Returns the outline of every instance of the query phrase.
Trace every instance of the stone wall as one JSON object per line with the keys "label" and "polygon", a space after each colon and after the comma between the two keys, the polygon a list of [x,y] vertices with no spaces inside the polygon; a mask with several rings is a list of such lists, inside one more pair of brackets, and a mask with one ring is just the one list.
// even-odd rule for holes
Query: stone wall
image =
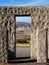
{"label": "stone wall", "polygon": [[[8,62],[8,58],[9,59],[8,57],[12,58],[13,57],[15,57],[16,53],[15,54],[16,46],[15,48],[16,44],[15,46],[16,42],[16,26],[15,17],[18,16],[30,16],[31,18],[31,59],[34,59],[32,60],[37,59],[38,64],[39,63],[43,62],[47,62],[47,59],[49,59],[49,50],[48,52],[49,48],[49,7],[47,6],[43,7],[45,6],[41,7],[35,7],[37,6],[33,7],[34,6],[30,7],[31,6],[23,7],[4,7],[0,6],[0,50],[1,48],[0,55],[0,61],[1,59],[4,63],[4,61],[7,62]],[[10,57],[11,53],[13,55]]]}

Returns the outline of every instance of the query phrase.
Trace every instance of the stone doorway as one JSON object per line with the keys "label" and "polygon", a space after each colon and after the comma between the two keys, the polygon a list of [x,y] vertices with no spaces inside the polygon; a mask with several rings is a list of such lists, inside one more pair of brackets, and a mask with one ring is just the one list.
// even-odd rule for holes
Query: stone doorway
{"label": "stone doorway", "polygon": [[[48,27],[48,33],[49,31],[49,7],[47,6],[43,7],[45,6],[41,7],[35,7],[37,6],[33,7],[28,6],[24,7],[0,7],[0,45],[1,43],[0,47],[1,51],[0,52],[0,57],[1,59],[0,60],[3,62],[8,62],[9,56],[12,58],[15,58],[16,52],[15,54],[16,46],[15,48],[16,44],[15,45],[16,41],[16,27],[15,23],[16,25],[15,21],[15,17],[18,16],[30,16],[31,18],[31,57],[32,59],[36,59],[38,63],[45,62],[47,62],[47,57],[49,54],[47,55],[46,50],[47,50],[46,45],[46,30]],[[6,31],[8,31],[8,38],[7,40],[7,35]],[[48,51],[49,49],[49,40],[48,41]],[[7,27],[5,26],[6,24],[7,22]],[[47,38],[49,39],[49,37]],[[7,44],[8,41],[8,45]],[[49,53],[49,51],[47,52]],[[12,53],[12,57],[11,55]],[[49,36],[49,33],[48,34]],[[8,50],[7,48],[8,47]]]}
{"label": "stone doorway", "polygon": [[[14,21],[13,21],[13,24],[12,24],[12,21],[10,20],[11,22],[10,22],[10,26],[12,26],[13,25],[13,29],[14,29],[14,38],[13,38],[13,41],[15,39],[15,42],[14,43],[12,42],[12,37],[10,41],[11,43],[8,45],[9,47],[8,47],[8,61],[17,59],[16,55],[17,55],[16,51],[17,52],[17,48],[16,48],[16,16],[14,18],[12,17]],[[28,54],[29,56],[26,57],[27,56],[21,57],[25,59],[25,58],[28,58],[30,60],[31,59],[31,42],[30,42],[30,49],[29,49],[29,54]],[[10,31],[11,33],[9,33],[13,35],[12,33],[12,30],[11,29],[12,27],[10,27]],[[9,49],[13,47],[12,45],[14,45],[14,47],[13,50],[12,49]],[[31,25],[31,20],[30,20],[30,25]],[[30,28],[30,33],[31,33],[31,28]],[[30,34],[30,37],[31,37],[31,34]],[[31,38],[30,38],[30,41],[31,41]],[[25,17],[27,17],[26,15]],[[27,16],[30,17],[30,16]],[[28,52],[28,50],[27,51]],[[23,55],[25,55],[23,54]],[[22,17],[22,16],[21,17]],[[24,17],[24,16],[23,17]],[[10,19],[11,19],[11,18]],[[31,19],[31,18],[30,18]],[[12,24],[12,25],[11,24]],[[13,36],[12,36],[13,37]],[[13,44],[12,44],[13,43]],[[13,51],[14,50],[14,51]],[[21,52],[20,52],[21,53]],[[26,53],[25,53],[26,54]],[[19,55],[19,54],[18,54]]]}

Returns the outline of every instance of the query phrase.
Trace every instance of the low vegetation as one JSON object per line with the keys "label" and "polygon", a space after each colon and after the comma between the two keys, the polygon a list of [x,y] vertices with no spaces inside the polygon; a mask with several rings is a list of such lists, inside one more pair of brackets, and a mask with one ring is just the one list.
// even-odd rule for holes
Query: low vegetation
{"label": "low vegetation", "polygon": [[17,34],[16,41],[16,45],[19,46],[30,46],[30,35],[23,35],[19,34],[18,36]]}
{"label": "low vegetation", "polygon": [[16,45],[19,46],[30,46],[30,24],[28,23],[22,22],[24,23],[20,22],[17,22],[16,25]]}

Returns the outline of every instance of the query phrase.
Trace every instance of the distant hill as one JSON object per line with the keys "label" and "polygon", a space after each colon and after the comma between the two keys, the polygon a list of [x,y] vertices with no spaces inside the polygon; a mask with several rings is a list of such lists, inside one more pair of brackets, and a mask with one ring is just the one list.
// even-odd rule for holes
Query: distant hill
{"label": "distant hill", "polygon": [[30,37],[30,23],[22,22],[16,22],[16,38],[17,40],[20,39],[22,40],[23,38],[23,40],[31,38]]}
{"label": "distant hill", "polygon": [[22,22],[16,22],[16,28],[20,27],[29,28],[30,28],[30,23]]}

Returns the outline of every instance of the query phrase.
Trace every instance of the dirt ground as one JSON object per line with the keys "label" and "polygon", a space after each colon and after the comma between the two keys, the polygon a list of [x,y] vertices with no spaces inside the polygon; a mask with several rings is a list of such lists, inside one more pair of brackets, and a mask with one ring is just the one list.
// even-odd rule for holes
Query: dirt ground
{"label": "dirt ground", "polygon": [[34,62],[36,63],[15,63],[3,64],[4,63],[0,64],[1,65],[49,65],[49,63],[39,63],[41,64]]}

